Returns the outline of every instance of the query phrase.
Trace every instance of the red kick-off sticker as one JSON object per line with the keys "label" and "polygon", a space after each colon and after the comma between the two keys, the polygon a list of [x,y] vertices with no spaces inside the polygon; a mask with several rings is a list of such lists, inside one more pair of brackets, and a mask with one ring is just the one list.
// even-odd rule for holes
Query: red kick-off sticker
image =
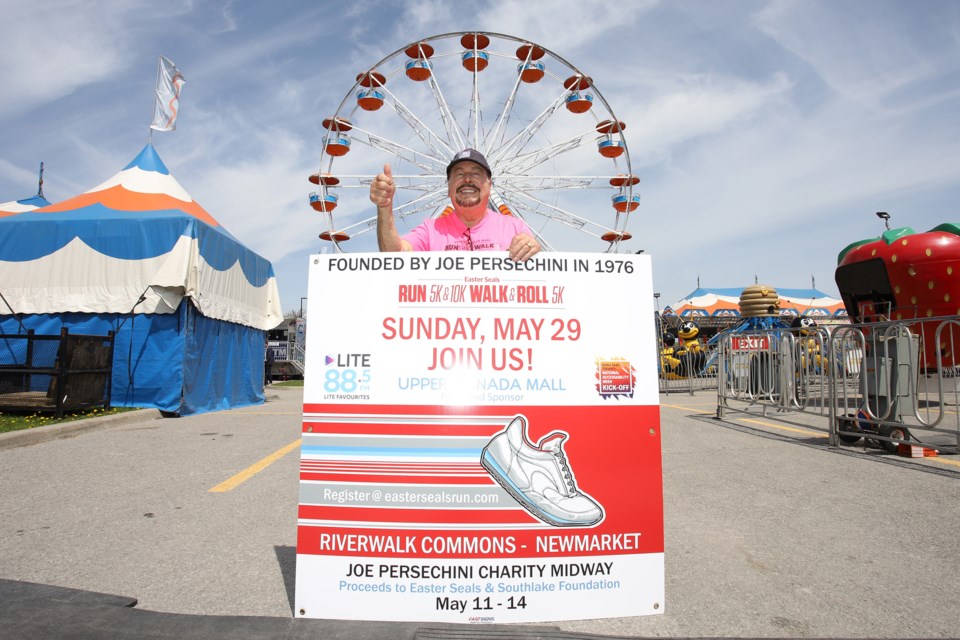
{"label": "red kick-off sticker", "polygon": [[598,394],[604,399],[621,396],[632,398],[636,384],[636,372],[628,360],[623,358],[613,358],[609,359],[597,359],[597,368],[596,373]]}

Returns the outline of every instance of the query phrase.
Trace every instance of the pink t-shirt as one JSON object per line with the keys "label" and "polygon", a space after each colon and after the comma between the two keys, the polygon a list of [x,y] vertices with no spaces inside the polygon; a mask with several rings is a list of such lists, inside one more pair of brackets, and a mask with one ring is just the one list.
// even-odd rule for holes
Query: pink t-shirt
{"label": "pink t-shirt", "polygon": [[488,209],[483,219],[469,230],[454,213],[425,221],[402,237],[410,243],[415,251],[437,251],[452,250],[475,251],[507,251],[514,236],[522,232],[532,234],[526,223],[517,217],[510,215],[504,215]]}

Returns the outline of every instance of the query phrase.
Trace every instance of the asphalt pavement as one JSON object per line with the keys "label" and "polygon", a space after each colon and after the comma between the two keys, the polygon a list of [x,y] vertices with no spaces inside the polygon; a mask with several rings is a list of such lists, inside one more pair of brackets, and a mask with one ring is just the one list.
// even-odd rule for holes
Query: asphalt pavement
{"label": "asphalt pavement", "polygon": [[760,637],[927,638],[960,636],[960,541],[960,456],[910,459],[865,446],[830,448],[821,432],[782,424],[770,416],[734,414],[717,421],[713,393],[661,395],[666,550],[666,598],[662,615],[496,627],[363,623],[294,619],[293,606],[302,389],[272,386],[263,405],[179,418],[165,418],[151,410],[87,420],[40,433],[0,434],[0,637],[205,637],[408,637],[415,638],[470,637]]}

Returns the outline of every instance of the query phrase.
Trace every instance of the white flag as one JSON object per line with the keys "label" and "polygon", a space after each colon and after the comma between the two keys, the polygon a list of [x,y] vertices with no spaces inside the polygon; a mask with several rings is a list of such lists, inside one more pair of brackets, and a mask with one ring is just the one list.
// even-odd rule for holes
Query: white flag
{"label": "white flag", "polygon": [[185,79],[173,63],[162,56],[159,58],[155,113],[151,129],[159,131],[170,131],[175,130],[177,116],[179,108],[179,99],[181,88],[185,83]]}

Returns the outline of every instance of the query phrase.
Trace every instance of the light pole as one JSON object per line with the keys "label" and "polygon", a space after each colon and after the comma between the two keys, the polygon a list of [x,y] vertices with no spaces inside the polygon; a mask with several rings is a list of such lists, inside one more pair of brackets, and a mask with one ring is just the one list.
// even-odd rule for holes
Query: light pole
{"label": "light pole", "polygon": [[879,211],[875,213],[877,217],[882,219],[884,222],[886,230],[890,230],[889,221],[890,216],[888,212],[883,211]]}

